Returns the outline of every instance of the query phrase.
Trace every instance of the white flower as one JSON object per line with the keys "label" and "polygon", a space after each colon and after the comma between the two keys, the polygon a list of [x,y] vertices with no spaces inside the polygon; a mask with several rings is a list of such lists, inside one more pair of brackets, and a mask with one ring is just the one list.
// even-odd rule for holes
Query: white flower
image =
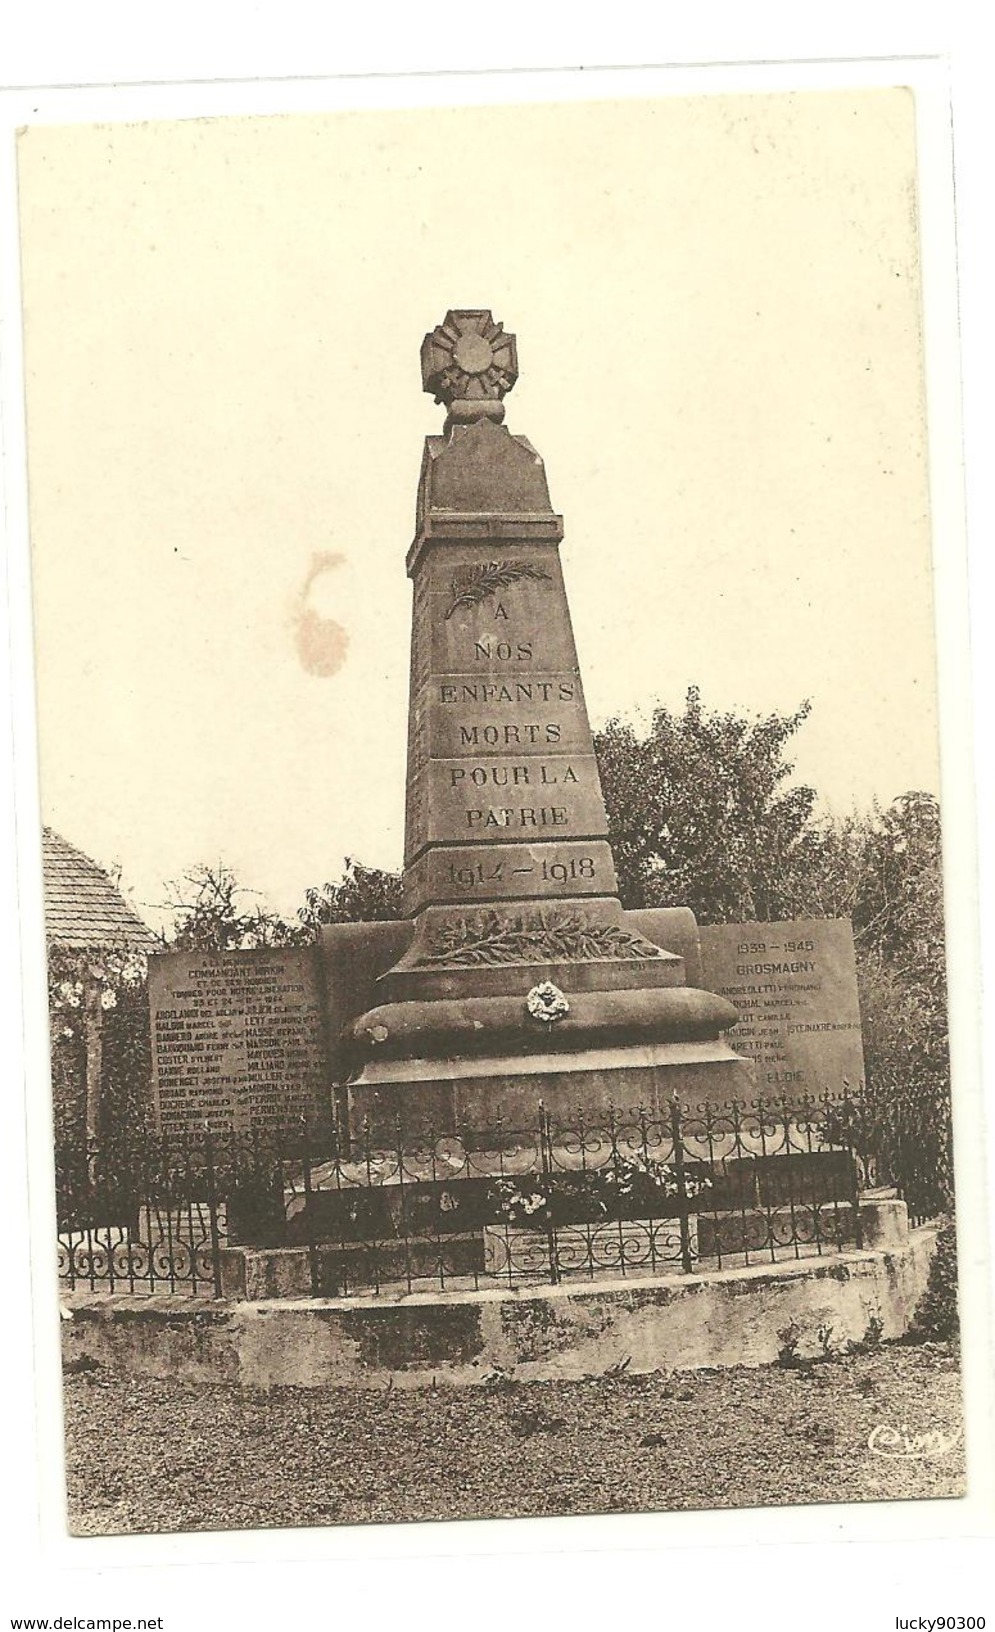
{"label": "white flower", "polygon": [[75,1035],[72,1027],[66,1024],[62,1029],[61,1036],[65,1039],[71,1039]]}
{"label": "white flower", "polygon": [[553,982],[541,982],[531,989],[526,998],[526,1009],[533,1018],[546,1024],[551,1024],[563,1018],[569,1011],[570,1006],[563,992]]}
{"label": "white flower", "polygon": [[101,992],[100,999],[101,1009],[110,1010],[115,1008],[117,1004],[117,999],[116,994],[112,988],[106,988]]}
{"label": "white flower", "polygon": [[67,981],[62,981],[58,988],[59,997],[63,1003],[73,1008],[79,1008],[82,988],[80,982],[74,983]]}

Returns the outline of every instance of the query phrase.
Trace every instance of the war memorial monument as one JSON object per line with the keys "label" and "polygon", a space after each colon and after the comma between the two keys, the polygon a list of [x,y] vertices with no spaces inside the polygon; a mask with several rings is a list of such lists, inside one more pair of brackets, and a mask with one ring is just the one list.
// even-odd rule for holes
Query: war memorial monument
{"label": "war memorial monument", "polygon": [[[850,926],[841,921],[699,926],[688,908],[622,909],[559,554],[564,522],[552,508],[542,459],[528,440],[506,428],[504,399],[518,377],[516,342],[486,310],[455,310],[423,341],[422,385],[447,412],[442,433],[426,438],[407,568],[413,591],[402,920],[326,925],[312,944],[219,953],[167,953],[149,960],[155,1109],[159,1134],[244,1142],[303,1127],[308,1147],[283,1148],[264,1179],[231,1175],[225,1239],[249,1247],[309,1246],[311,1290],[332,1292],[358,1280],[389,1281],[402,1267],[390,1240],[403,1240],[403,1274],[504,1272],[529,1261],[529,1243],[555,1280],[572,1251],[589,1274],[679,1263],[687,1273],[700,1258],[820,1243],[828,1206],[837,1245],[858,1230],[855,1164],[840,1146],[836,1114],[811,1108],[864,1075]],[[355,1264],[361,1236],[374,1240],[374,1267]],[[544,1218],[551,1226],[548,1241],[528,1234]]]}
{"label": "war memorial monument", "polygon": [[699,929],[687,908],[626,911],[621,907],[559,553],[564,521],[552,508],[542,459],[528,440],[506,428],[504,399],[518,375],[516,340],[486,311],[452,311],[421,345],[422,384],[447,411],[442,434],[426,438],[407,568],[413,587],[403,922],[327,926],[317,946],[219,954],[167,954],[152,961],[151,992],[157,1118],[163,1128],[267,1126],[322,1107],[334,1091],[347,1123],[403,1121],[453,1133],[500,1116],[512,1125],[531,1122],[539,1098],[553,1116],[640,1106],[657,1116],[672,1098],[718,1103],[785,1086],[813,1094],[863,1074],[849,925],[720,925],[706,930],[704,965]]}
{"label": "war memorial monument", "polygon": [[504,397],[517,379],[516,341],[484,311],[452,311],[422,345],[422,383],[447,410],[443,435],[427,438],[419,484],[416,535],[406,560],[413,591],[404,889],[413,935],[402,957],[377,976],[370,1006],[349,1024],[350,1106],[360,1116],[401,1109],[453,1130],[490,1119],[498,1108],[515,1126],[540,1096],[552,1113],[641,1103],[656,1113],[676,1092],[695,1098],[729,1098],[742,1065],[721,1034],[737,1019],[730,1003],[690,983],[681,945],[693,941],[694,923],[685,915],[624,913],[619,902],[603,800],[559,557],[564,524],[551,506],[542,460],[530,443],[504,426]]}

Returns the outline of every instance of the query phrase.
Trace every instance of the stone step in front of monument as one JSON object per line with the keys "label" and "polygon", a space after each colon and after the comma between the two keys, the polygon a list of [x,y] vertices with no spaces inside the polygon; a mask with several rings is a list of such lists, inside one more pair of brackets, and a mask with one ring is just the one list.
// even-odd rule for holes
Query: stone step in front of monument
{"label": "stone step in front of monument", "polygon": [[695,1212],[682,1221],[673,1217],[639,1217],[541,1225],[498,1222],[443,1233],[383,1234],[361,1240],[318,1240],[274,1247],[224,1247],[221,1252],[223,1295],[228,1298],[253,1300],[351,1297],[373,1292],[387,1299],[434,1286],[452,1294],[498,1286],[598,1282],[671,1276],[678,1280],[701,1273],[755,1267],[777,1268],[804,1262],[825,1264],[830,1275],[846,1280],[846,1273],[833,1267],[850,1251],[900,1251],[910,1237],[905,1204],[892,1201],[821,1205],[789,1213],[788,1209],[758,1211],[748,1214]]}
{"label": "stone step in front of monument", "polygon": [[441,1238],[386,1238],[365,1242],[320,1242],[310,1249],[304,1246],[263,1249],[225,1248],[222,1253],[222,1279],[225,1297],[248,1300],[330,1298],[371,1291],[402,1293],[418,1282],[475,1284],[485,1272],[483,1234],[475,1232],[467,1234],[454,1233]]}

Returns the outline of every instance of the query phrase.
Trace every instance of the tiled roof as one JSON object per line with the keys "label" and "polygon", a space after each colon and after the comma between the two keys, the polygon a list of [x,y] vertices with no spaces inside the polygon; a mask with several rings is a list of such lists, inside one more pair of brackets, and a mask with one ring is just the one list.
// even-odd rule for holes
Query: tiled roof
{"label": "tiled roof", "polygon": [[118,947],[136,951],[150,951],[160,948],[160,942],[132,909],[105,871],[46,826],[43,830],[43,871],[47,938],[50,942],[72,948]]}

